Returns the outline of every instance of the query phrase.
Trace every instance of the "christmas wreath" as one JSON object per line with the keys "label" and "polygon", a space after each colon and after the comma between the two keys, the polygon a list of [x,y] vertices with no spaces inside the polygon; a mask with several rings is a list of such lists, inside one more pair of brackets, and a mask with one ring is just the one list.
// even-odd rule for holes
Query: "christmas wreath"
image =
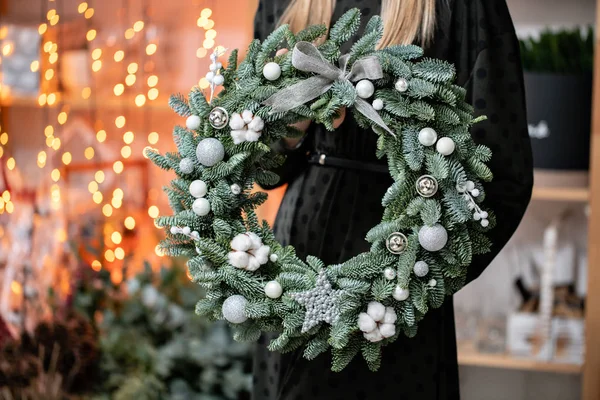
{"label": "christmas wreath", "polygon": [[[206,289],[206,296],[197,303],[196,312],[214,319],[226,319],[234,328],[236,340],[256,341],[264,331],[279,333],[269,346],[272,351],[287,352],[302,348],[304,356],[310,360],[331,349],[334,370],[340,371],[360,352],[372,370],[379,368],[382,348],[402,334],[412,337],[417,333],[417,324],[431,308],[440,307],[447,296],[462,288],[473,255],[489,252],[491,243],[484,233],[494,225],[493,214],[480,208],[485,195],[481,181],[490,181],[493,175],[485,163],[492,157],[489,148],[474,143],[469,132],[474,122],[473,109],[465,100],[467,90],[454,84],[455,70],[451,63],[423,57],[423,49],[413,45],[397,45],[375,49],[384,32],[381,17],[370,19],[361,38],[352,45],[350,54],[341,55],[340,47],[356,33],[360,25],[360,10],[354,9],[344,14],[329,32],[329,38],[318,45],[311,44],[327,34],[326,26],[311,26],[294,36],[287,25],[279,27],[262,44],[256,39],[250,44],[246,57],[238,66],[238,52],[233,50],[225,67],[218,60],[220,53],[211,54],[209,97],[195,87],[187,99],[180,95],[171,97],[170,105],[180,116],[187,117],[186,126],[173,129],[178,152],[161,155],[153,149],[146,153],[155,164],[178,175],[166,190],[174,215],[159,217],[157,223],[168,231],[161,245],[167,255],[185,256],[192,279]],[[317,257],[297,258],[293,247],[279,244],[266,221],[260,222],[254,211],[268,196],[263,192],[250,192],[254,185],[275,185],[279,178],[273,170],[285,160],[270,145],[283,138],[302,134],[290,125],[308,118],[333,130],[333,121],[342,107],[348,107],[360,127],[371,128],[378,137],[378,157],[386,157],[393,182],[382,199],[384,210],[381,222],[370,230],[366,237],[371,249],[338,265],[325,266]],[[281,45],[294,50],[286,54],[274,55]]]}

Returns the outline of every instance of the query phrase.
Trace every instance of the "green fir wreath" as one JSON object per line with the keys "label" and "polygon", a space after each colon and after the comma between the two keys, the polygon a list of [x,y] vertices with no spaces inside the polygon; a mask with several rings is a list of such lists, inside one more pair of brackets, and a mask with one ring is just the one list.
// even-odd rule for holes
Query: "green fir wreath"
{"label": "green fir wreath", "polygon": [[[226,68],[217,60],[221,54],[215,51],[207,78],[211,83],[209,96],[194,87],[188,97],[173,96],[169,104],[181,117],[187,117],[186,126],[173,129],[178,152],[161,155],[152,149],[146,153],[155,164],[178,175],[166,189],[174,215],[159,217],[157,223],[168,231],[161,245],[167,255],[188,257],[188,268],[194,281],[206,288],[206,296],[197,303],[196,312],[214,319],[226,319],[234,329],[236,341],[256,341],[263,332],[278,332],[268,349],[283,352],[301,349],[308,360],[331,349],[334,371],[340,371],[360,352],[372,370],[378,370],[383,347],[402,334],[412,337],[417,334],[417,324],[431,308],[441,307],[445,298],[461,288],[474,255],[489,252],[491,244],[485,233],[494,226],[494,214],[479,207],[485,196],[481,182],[493,179],[487,164],[493,154],[486,146],[474,144],[469,130],[474,123],[473,109],[465,100],[467,90],[454,84],[455,68],[447,62],[423,57],[423,49],[413,45],[396,45],[376,50],[383,33],[382,19],[374,16],[348,55],[341,55],[340,46],[355,35],[360,25],[360,10],[353,9],[344,14],[329,32],[329,38],[317,46],[312,44],[327,33],[326,26],[311,26],[294,36],[287,25],[281,26],[262,43],[254,39],[239,66],[237,50],[231,53]],[[308,118],[333,130],[333,121],[343,106],[349,108],[360,127],[371,128],[378,137],[377,157],[386,157],[393,182],[382,199],[384,210],[381,222],[370,230],[366,237],[372,248],[340,264],[327,266],[316,257],[298,258],[293,247],[279,244],[267,222],[258,220],[254,210],[267,199],[266,192],[250,192],[254,185],[274,185],[280,178],[273,172],[285,159],[270,146],[281,139],[302,134],[290,125]],[[285,55],[274,55],[279,47],[294,49]],[[222,85],[224,89],[216,96],[215,87]]]}

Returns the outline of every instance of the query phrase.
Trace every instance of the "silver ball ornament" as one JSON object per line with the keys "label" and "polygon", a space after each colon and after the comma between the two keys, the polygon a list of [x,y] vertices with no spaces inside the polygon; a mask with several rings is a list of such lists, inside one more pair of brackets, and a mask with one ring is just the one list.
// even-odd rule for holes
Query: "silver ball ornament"
{"label": "silver ball ornament", "polygon": [[209,70],[213,72],[214,72],[222,68],[222,64],[221,62],[217,62],[215,63],[211,63],[209,67]]}
{"label": "silver ball ornament", "polygon": [[382,99],[375,99],[372,104],[373,108],[377,111],[379,111],[383,109],[384,107],[384,103]]}
{"label": "silver ball ornament", "polygon": [[190,115],[186,120],[186,127],[191,130],[195,130],[199,129],[201,125],[201,121],[200,117],[195,115]]}
{"label": "silver ball ornament", "polygon": [[356,89],[357,95],[361,98],[365,99],[369,98],[374,95],[375,88],[372,82],[366,79],[363,79],[356,84]]}
{"label": "silver ball ornament", "polygon": [[431,146],[436,143],[437,139],[437,134],[435,130],[431,128],[427,127],[421,130],[418,135],[418,139],[420,143],[424,146]]}
{"label": "silver ball ornament", "polygon": [[192,209],[195,214],[199,216],[205,216],[209,214],[210,212],[210,205],[209,201],[205,198],[199,198],[194,201],[192,205]]}
{"label": "silver ball ornament", "polygon": [[221,107],[216,107],[212,109],[209,115],[209,122],[213,128],[219,130],[224,128],[228,125],[229,117],[227,110]]}
{"label": "silver ball ornament", "polygon": [[275,62],[269,62],[264,66],[263,71],[263,75],[266,79],[270,81],[274,81],[280,78],[281,74],[281,68],[279,64]]}
{"label": "silver ball ornament", "polygon": [[239,324],[245,322],[248,318],[246,314],[245,309],[249,301],[241,295],[232,295],[225,300],[223,304],[222,309],[223,317],[228,321],[235,324]]}
{"label": "silver ball ornament", "polygon": [[272,299],[276,299],[282,296],[283,291],[282,287],[280,283],[274,280],[273,281],[269,281],[265,286],[265,295],[270,298]]}
{"label": "silver ball ornament", "polygon": [[483,210],[480,214],[482,219],[487,219],[489,215],[488,212],[484,211]]}
{"label": "silver ball ornament", "polygon": [[232,184],[230,187],[231,192],[236,195],[240,194],[241,192],[241,188],[239,184]]}
{"label": "silver ball ornament", "polygon": [[173,225],[170,229],[171,234],[175,235],[176,234],[180,233],[180,231],[178,227],[174,226]]}
{"label": "silver ball ornament", "polygon": [[435,287],[437,285],[437,281],[434,279],[430,279],[428,283],[429,286],[431,287]]}
{"label": "silver ball ornament", "polygon": [[405,289],[397,285],[394,289],[392,296],[395,299],[399,301],[403,301],[407,299],[408,299],[410,293],[408,289]]}
{"label": "silver ball ornament", "polygon": [[471,195],[474,197],[478,197],[480,195],[480,191],[478,189],[474,189],[471,191]]}
{"label": "silver ball ornament", "polygon": [[213,166],[219,162],[222,161],[225,155],[225,151],[222,143],[218,139],[212,138],[206,138],[201,141],[198,145],[196,151],[197,158],[199,162],[203,165],[207,167]]}
{"label": "silver ball ornament", "polygon": [[397,80],[395,84],[395,89],[400,92],[406,92],[408,89],[408,82],[406,79],[402,78],[401,78]]}
{"label": "silver ball ornament", "polygon": [[194,161],[189,158],[184,158],[180,161],[179,166],[179,168],[182,173],[187,174],[193,173],[195,168],[194,165]]}
{"label": "silver ball ornament", "polygon": [[213,83],[216,85],[223,85],[224,83],[224,76],[222,75],[216,75],[213,79]]}
{"label": "silver ball ornament", "polygon": [[417,261],[414,266],[413,269],[414,272],[417,277],[423,277],[427,275],[429,271],[429,267],[427,263],[423,261]]}
{"label": "silver ball ornament", "polygon": [[189,189],[189,191],[192,196],[196,198],[200,198],[205,196],[207,193],[207,186],[205,182],[201,180],[195,180],[190,184]]}
{"label": "silver ball ornament", "polygon": [[190,235],[191,233],[191,228],[187,226],[186,226],[182,228],[182,233],[185,235]]}
{"label": "silver ball ornament", "polygon": [[428,198],[433,196],[437,193],[438,189],[438,182],[433,176],[429,175],[423,175],[417,179],[416,184],[416,189],[418,194],[424,198]]}
{"label": "silver ball ornament", "polygon": [[215,76],[215,73],[212,71],[209,72],[205,75],[207,76],[205,76],[208,82],[212,83]]}
{"label": "silver ball ornament", "polygon": [[440,250],[446,246],[448,239],[448,234],[446,230],[441,224],[436,224],[432,226],[424,226],[419,230],[418,237],[420,245],[427,251],[435,252]]}
{"label": "silver ball ornament", "polygon": [[469,191],[471,191],[475,189],[475,185],[473,181],[467,181],[466,184],[466,189]]}
{"label": "silver ball ornament", "polygon": [[393,254],[400,254],[405,251],[408,244],[408,241],[405,235],[399,232],[395,232],[390,234],[386,240],[386,246],[389,251]]}
{"label": "silver ball ornament", "polygon": [[389,267],[384,270],[384,277],[388,280],[394,280],[396,277],[396,270],[392,268]]}
{"label": "silver ball ornament", "polygon": [[453,153],[455,149],[455,145],[454,141],[450,138],[446,137],[442,137],[437,141],[436,148],[437,152],[445,156],[447,156]]}
{"label": "silver ball ornament", "polygon": [[480,223],[483,228],[484,226],[484,228],[489,226],[489,220],[485,219],[482,219]]}

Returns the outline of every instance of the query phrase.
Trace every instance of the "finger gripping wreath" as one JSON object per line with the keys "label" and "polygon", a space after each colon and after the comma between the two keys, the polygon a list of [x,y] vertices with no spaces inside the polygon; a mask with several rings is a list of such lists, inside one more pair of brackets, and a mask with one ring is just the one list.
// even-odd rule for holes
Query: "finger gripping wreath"
{"label": "finger gripping wreath", "polygon": [[[462,288],[473,255],[489,252],[491,244],[485,233],[494,226],[494,215],[481,204],[486,196],[482,183],[493,179],[487,164],[491,157],[489,148],[474,143],[469,132],[475,122],[472,107],[465,102],[466,90],[454,84],[455,72],[453,66],[443,61],[423,57],[423,49],[412,45],[375,49],[384,31],[380,17],[372,18],[361,38],[353,44],[349,54],[341,55],[340,46],[357,32],[361,13],[355,8],[346,13],[330,30],[330,37],[317,46],[310,44],[327,32],[325,26],[312,26],[294,36],[287,26],[281,26],[262,43],[253,40],[244,59],[238,66],[238,52],[233,50],[225,67],[218,60],[218,51],[211,55],[210,94],[194,88],[187,98],[173,95],[169,104],[180,115],[187,118],[186,126],[173,129],[178,152],[161,155],[152,149],[146,153],[155,164],[178,175],[166,189],[174,215],[157,218],[157,224],[166,228],[167,236],[161,245],[167,255],[188,257],[189,271],[194,281],[206,288],[206,296],[197,303],[196,312],[212,319],[227,319],[234,329],[236,340],[256,341],[263,332],[278,332],[269,350],[287,352],[301,348],[307,360],[331,350],[334,370],[340,371],[360,352],[372,370],[378,370],[383,348],[401,335],[415,336],[418,323],[430,309],[440,307],[447,296]],[[317,257],[297,258],[293,246],[281,246],[267,223],[258,221],[254,209],[265,201],[266,193],[250,191],[256,185],[274,185],[280,178],[273,172],[284,160],[271,146],[282,138],[300,134],[290,125],[308,118],[331,129],[341,107],[347,107],[361,128],[372,128],[377,138],[377,157],[386,158],[393,183],[382,198],[383,218],[366,236],[371,249],[338,265],[325,266]],[[275,51],[282,45],[293,50],[277,57]],[[219,84],[223,90],[215,96]]]}

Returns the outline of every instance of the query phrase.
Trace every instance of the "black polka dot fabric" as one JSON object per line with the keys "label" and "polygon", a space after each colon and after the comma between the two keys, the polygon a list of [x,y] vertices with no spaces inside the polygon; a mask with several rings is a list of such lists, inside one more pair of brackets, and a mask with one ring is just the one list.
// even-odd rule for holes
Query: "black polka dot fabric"
{"label": "black polka dot fabric", "polygon": [[[475,257],[468,271],[468,280],[474,280],[480,274],[507,242],[519,223],[529,201],[533,181],[531,151],[527,130],[519,49],[505,0],[439,0],[437,7],[438,22],[435,41],[426,52],[428,56],[445,59],[456,65],[458,83],[466,87],[477,115],[487,115],[488,120],[475,126],[472,132],[474,140],[490,147],[495,154],[489,165],[495,177],[493,182],[485,185],[487,205],[502,217],[490,236],[494,244],[492,253]],[[278,240],[285,245],[294,245],[299,256],[316,255],[329,264],[342,262],[368,249],[365,233],[380,220],[382,212],[381,199],[392,181],[386,174],[349,170],[307,164],[307,152],[316,152],[368,162],[384,162],[375,158],[376,136],[372,131],[359,129],[349,112],[347,118],[336,132],[327,132],[323,127],[313,126],[301,146],[293,151],[282,149],[289,157],[280,171],[281,183],[289,183],[274,228]],[[419,334],[413,339],[402,337],[386,348],[380,370],[371,373],[362,359],[357,358],[341,373],[330,372],[331,356],[325,353],[312,361],[304,360],[301,351],[285,354],[269,352],[266,347],[272,336],[264,335],[258,343],[254,366],[254,400],[373,400],[390,399],[447,400],[459,399],[458,373],[454,319],[452,302],[450,298],[440,309],[430,311],[419,327]],[[261,0],[256,17],[255,36],[263,39],[274,29],[288,1]],[[334,19],[352,7],[358,7],[366,14],[363,25],[371,15],[379,14],[381,6],[379,0],[337,0]]]}

